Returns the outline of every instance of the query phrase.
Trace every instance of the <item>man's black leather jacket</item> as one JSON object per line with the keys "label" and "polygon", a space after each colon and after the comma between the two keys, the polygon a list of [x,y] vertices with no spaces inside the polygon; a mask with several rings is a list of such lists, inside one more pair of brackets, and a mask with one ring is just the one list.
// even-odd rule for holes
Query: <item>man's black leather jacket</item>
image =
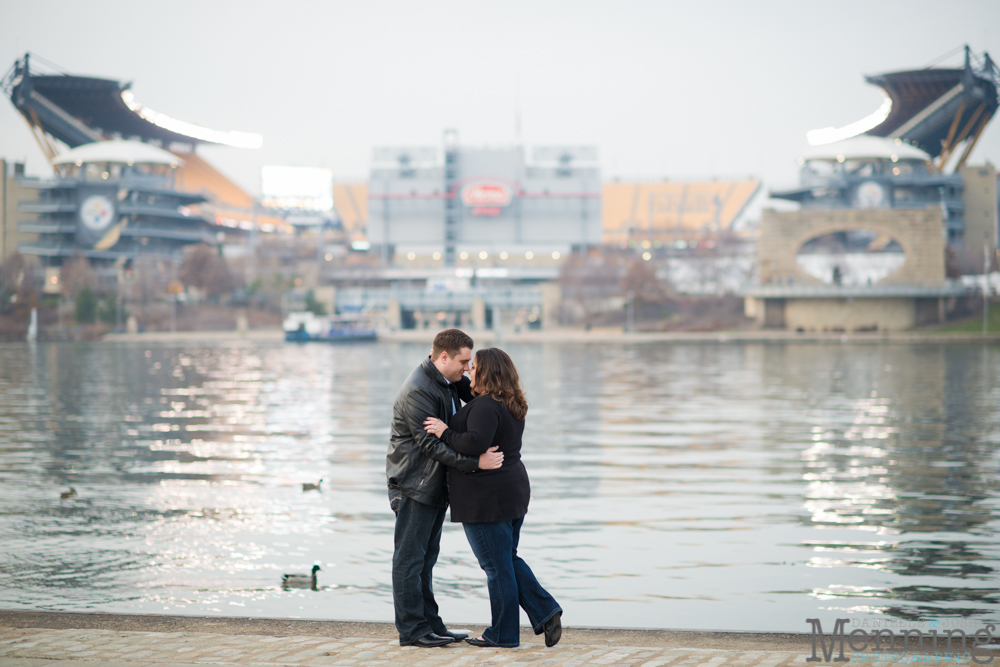
{"label": "man's black leather jacket", "polygon": [[394,404],[390,433],[390,442],[386,459],[386,469],[389,488],[399,488],[403,495],[428,505],[447,506],[446,467],[454,467],[463,472],[471,472],[478,469],[478,458],[459,454],[432,434],[425,431],[423,422],[430,415],[447,422],[452,415],[451,401],[455,399],[455,409],[461,407],[458,398],[468,401],[472,399],[469,379],[465,377],[457,383],[449,383],[428,358],[411,373],[400,389]]}

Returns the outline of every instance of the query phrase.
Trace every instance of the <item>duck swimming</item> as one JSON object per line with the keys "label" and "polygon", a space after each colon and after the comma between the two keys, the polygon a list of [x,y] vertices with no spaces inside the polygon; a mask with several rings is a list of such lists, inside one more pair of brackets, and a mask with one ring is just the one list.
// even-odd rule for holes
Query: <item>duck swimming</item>
{"label": "duck swimming", "polygon": [[60,492],[60,499],[67,499],[72,498],[77,496],[77,493],[73,487],[70,487],[68,491]]}
{"label": "duck swimming", "polygon": [[282,575],[282,588],[310,588],[317,591],[317,572],[321,570],[320,565],[314,565],[310,574],[299,573],[285,574]]}
{"label": "duck swimming", "polygon": [[320,479],[317,483],[313,484],[314,483],[303,483],[302,488],[303,492],[314,490],[321,490],[321,486],[323,479]]}

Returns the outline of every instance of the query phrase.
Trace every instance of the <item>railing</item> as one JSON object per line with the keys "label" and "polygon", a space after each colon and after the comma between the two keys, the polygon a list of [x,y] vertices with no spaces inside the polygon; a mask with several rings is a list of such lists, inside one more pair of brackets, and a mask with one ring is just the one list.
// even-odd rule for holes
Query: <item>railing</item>
{"label": "railing", "polygon": [[506,274],[499,273],[497,267],[481,267],[477,268],[467,267],[450,268],[421,266],[417,267],[400,266],[393,267],[356,267],[323,270],[323,275],[332,280],[421,280],[431,278],[446,278],[450,277],[469,278],[475,276],[477,280],[501,279],[506,280],[553,280],[559,276],[559,267],[534,267],[516,266],[505,268]]}
{"label": "railing", "polygon": [[23,202],[18,204],[18,211],[26,213],[53,213],[74,212],[76,209],[76,203],[42,202]]}
{"label": "railing", "polygon": [[751,286],[741,291],[741,296],[761,298],[866,298],[889,297],[912,298],[928,297],[926,298],[957,296],[966,292],[969,288],[960,282],[950,281],[942,285],[934,286],[908,285],[903,284],[846,286],[830,285],[786,285],[770,284]]}
{"label": "railing", "polygon": [[468,311],[476,300],[482,300],[487,307],[514,308],[540,306],[542,302],[541,290],[537,288],[477,289],[438,292],[412,289],[382,289],[345,288],[337,290],[336,303],[338,310],[385,310],[391,301],[397,301],[402,309],[420,311]]}
{"label": "railing", "polygon": [[76,232],[77,228],[76,224],[66,224],[26,221],[18,223],[18,231],[28,233],[53,234],[57,233],[62,234],[72,234]]}
{"label": "railing", "polygon": [[209,234],[196,231],[182,231],[129,226],[122,229],[120,233],[123,236],[157,238],[189,242],[201,242],[209,244],[215,244],[215,239]]}
{"label": "railing", "polygon": [[149,217],[156,217],[195,222],[211,222],[202,216],[191,214],[185,214],[176,207],[165,206],[161,207],[152,205],[134,204],[129,203],[120,205],[117,212],[122,215],[135,215]]}

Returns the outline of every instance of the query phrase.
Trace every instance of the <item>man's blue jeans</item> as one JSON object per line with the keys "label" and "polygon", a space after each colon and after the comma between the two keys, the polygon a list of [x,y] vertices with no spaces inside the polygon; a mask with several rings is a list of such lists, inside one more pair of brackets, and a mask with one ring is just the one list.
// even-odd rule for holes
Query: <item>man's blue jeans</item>
{"label": "man's blue jeans", "polygon": [[486,575],[492,614],[491,626],[483,632],[483,639],[499,647],[515,647],[519,645],[519,606],[525,610],[536,635],[542,633],[544,624],[562,610],[555,600],[538,582],[527,563],[516,554],[523,517],[513,520],[485,523],[467,523],[463,524],[470,545]]}
{"label": "man's blue jeans", "polygon": [[427,505],[402,495],[399,490],[389,488],[390,505],[396,514],[392,574],[395,621],[401,644],[410,643],[432,632],[443,633],[447,628],[438,614],[438,608],[432,591],[432,571],[438,557],[446,508]]}

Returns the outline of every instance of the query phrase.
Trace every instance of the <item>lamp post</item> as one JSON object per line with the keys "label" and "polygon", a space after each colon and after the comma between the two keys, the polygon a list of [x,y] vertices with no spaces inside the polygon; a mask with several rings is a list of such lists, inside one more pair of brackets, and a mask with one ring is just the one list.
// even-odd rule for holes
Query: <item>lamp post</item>
{"label": "lamp post", "polygon": [[170,298],[171,309],[170,312],[170,329],[171,333],[176,333],[177,303],[178,295],[184,292],[184,285],[179,281],[175,280],[168,283],[167,291]]}
{"label": "lamp post", "polygon": [[983,251],[984,260],[983,267],[983,335],[987,335],[988,327],[989,299],[989,270],[990,266],[989,257],[989,236],[984,240]]}
{"label": "lamp post", "polygon": [[627,294],[626,313],[626,333],[633,333],[635,328],[635,295],[632,291]]}

